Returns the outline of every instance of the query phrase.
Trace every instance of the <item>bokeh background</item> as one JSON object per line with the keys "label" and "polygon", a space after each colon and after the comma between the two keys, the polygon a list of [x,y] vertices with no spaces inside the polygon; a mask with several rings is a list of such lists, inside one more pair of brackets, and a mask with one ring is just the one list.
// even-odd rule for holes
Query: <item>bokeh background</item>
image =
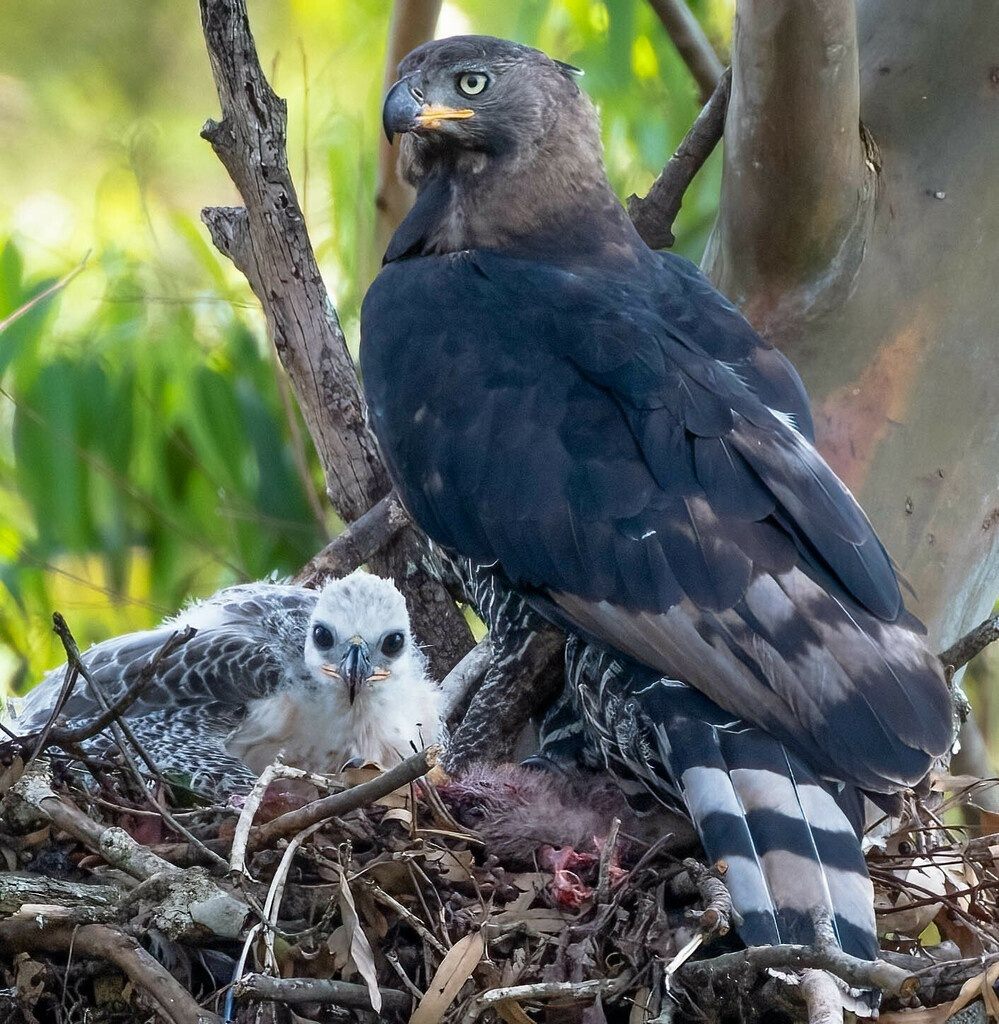
{"label": "bokeh background", "polygon": [[[198,131],[218,110],[195,3],[41,0],[26,6],[2,0],[0,42],[0,322],[71,274],[73,278],[0,331],[0,694],[21,692],[64,658],[50,627],[52,610],[64,613],[81,646],[130,629],[146,628],[187,601],[235,581],[292,573],[341,527],[323,497],[321,475],[246,282],[213,248],[198,215],[203,206],[239,203],[233,186]],[[250,0],[250,17],[264,67],[289,106],[289,155],[316,251],[351,346],[356,345],[359,301],[379,262],[374,230],[375,163],[390,8],[388,0]],[[438,34],[472,31],[517,38],[586,69],[585,86],[601,107],[610,175],[621,196],[645,192],[700,109],[695,86],[649,6],[631,0],[496,3],[470,0],[444,4]],[[679,222],[680,250],[698,259],[713,217],[721,163],[715,157],[689,193]],[[724,56],[732,20],[731,0],[703,0],[692,7]]]}
{"label": "bokeh background", "polygon": [[[218,109],[195,3],[43,0],[26,5],[0,0],[0,695],[22,692],[63,657],[50,625],[53,609],[64,613],[81,646],[154,623],[186,602],[232,582],[293,573],[342,526],[326,502],[316,460],[245,280],[213,248],[198,215],[203,206],[239,203],[233,186],[198,131]],[[375,238],[374,197],[390,0],[249,0],[250,17],[263,64],[289,107],[289,157],[319,261],[351,345],[356,347],[359,301],[381,258]],[[700,109],[697,88],[648,4],[637,0],[454,0],[443,5],[438,35],[472,31],[519,39],[585,69],[583,84],[600,107],[610,177],[619,195],[644,194]],[[690,187],[677,224],[677,251],[699,260],[714,217],[721,166],[717,152]],[[726,62],[735,0],[691,0],[690,6]],[[995,736],[999,704],[981,682],[972,685],[984,731]],[[71,276],[12,323],[8,317]],[[989,659],[979,659],[972,672],[985,679]]]}

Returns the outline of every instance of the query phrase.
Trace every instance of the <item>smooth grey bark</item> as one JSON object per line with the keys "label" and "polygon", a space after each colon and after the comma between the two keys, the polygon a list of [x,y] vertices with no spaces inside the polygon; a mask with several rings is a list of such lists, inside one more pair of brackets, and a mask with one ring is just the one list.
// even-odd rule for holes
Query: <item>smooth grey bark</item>
{"label": "smooth grey bark", "polygon": [[[739,4],[721,210],[704,266],[716,282],[797,365],[811,396],[820,450],[858,497],[917,595],[909,604],[928,625],[933,647],[947,646],[988,614],[999,591],[999,294],[996,262],[999,233],[999,55],[999,5],[982,0],[956,5],[933,0],[914,5],[872,0],[859,4],[856,37],[849,30],[852,4],[745,0]],[[865,141],[853,112],[855,95],[870,141]]]}

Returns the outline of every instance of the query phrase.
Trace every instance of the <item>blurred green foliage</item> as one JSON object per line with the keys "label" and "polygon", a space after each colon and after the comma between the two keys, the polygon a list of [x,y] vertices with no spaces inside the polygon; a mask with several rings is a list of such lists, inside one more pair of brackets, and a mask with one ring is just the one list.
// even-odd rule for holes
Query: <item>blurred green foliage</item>
{"label": "blurred green foliage", "polygon": [[[153,623],[185,600],[239,579],[294,572],[339,526],[332,512],[323,512],[321,476],[264,333],[262,318],[245,282],[211,246],[197,216],[202,206],[236,204],[239,198],[198,130],[218,110],[195,4],[40,1],[0,16],[0,322],[87,260],[74,279],[0,332],[0,693],[24,689],[63,657],[49,628],[52,609],[64,612],[81,645]],[[324,275],[351,343],[372,254],[375,156],[390,4],[384,0],[250,0],[250,14],[262,61],[277,92],[289,100],[289,158]],[[462,0],[444,5],[439,34],[473,31],[520,39],[586,69],[585,85],[601,109],[609,173],[621,197],[646,190],[698,112],[696,89],[649,6],[636,0],[530,0],[517,4]],[[688,194],[678,226],[679,251],[698,259],[714,214],[720,165],[716,154]],[[734,0],[702,0],[692,5],[724,58]]]}

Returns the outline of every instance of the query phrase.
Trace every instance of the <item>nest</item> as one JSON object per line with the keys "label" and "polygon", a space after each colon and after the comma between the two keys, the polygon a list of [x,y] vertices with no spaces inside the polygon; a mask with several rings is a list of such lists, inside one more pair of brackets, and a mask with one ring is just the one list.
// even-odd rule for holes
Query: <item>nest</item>
{"label": "nest", "polygon": [[[0,1018],[11,1023],[276,1021],[569,1022],[754,1019],[771,1010],[815,1020],[817,996],[796,969],[819,967],[852,985],[884,990],[883,1008],[929,1024],[979,996],[997,1017],[993,985],[999,972],[995,858],[999,835],[969,840],[914,804],[914,830],[884,836],[869,855],[884,929],[885,961],[865,965],[820,940],[814,947],[739,948],[731,933],[723,874],[683,855],[668,839],[634,849],[627,871],[616,864],[615,821],[599,851],[589,855],[542,847],[528,863],[504,848],[500,856],[453,816],[432,752],[424,752],[385,773],[366,768],[326,778],[275,765],[240,805],[176,806],[179,788],[151,790],[129,771],[91,762],[85,770],[43,760],[29,764],[8,744],[0,847],[9,872],[0,876]],[[958,790],[941,811],[965,799],[974,780],[945,779],[937,787]]]}

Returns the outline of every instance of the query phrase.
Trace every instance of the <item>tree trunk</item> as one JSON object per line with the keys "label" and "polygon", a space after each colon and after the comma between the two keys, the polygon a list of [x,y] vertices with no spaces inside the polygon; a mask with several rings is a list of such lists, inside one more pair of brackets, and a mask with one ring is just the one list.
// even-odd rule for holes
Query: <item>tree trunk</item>
{"label": "tree trunk", "polygon": [[[934,0],[916,5],[868,1],[858,9],[860,115],[873,147],[849,118],[854,91],[849,5],[744,0],[737,14],[731,106],[726,128],[726,164],[719,218],[705,262],[715,281],[796,364],[811,395],[820,449],[862,503],[917,596],[909,604],[928,624],[932,646],[946,646],[989,613],[999,589],[999,293],[995,265],[999,224],[999,49],[999,5],[982,0],[955,5]],[[876,191],[865,201],[867,182],[876,174]]]}

